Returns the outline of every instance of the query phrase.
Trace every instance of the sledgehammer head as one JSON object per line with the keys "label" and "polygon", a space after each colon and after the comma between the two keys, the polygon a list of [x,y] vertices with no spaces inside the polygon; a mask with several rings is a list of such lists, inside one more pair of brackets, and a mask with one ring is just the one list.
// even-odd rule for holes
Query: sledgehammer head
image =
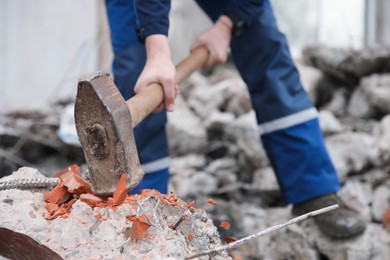
{"label": "sledgehammer head", "polygon": [[113,194],[117,184],[122,174],[126,174],[126,181],[128,190],[132,189],[142,180],[144,173],[140,165],[133,132],[130,112],[126,103],[108,73],[97,72],[84,76],[79,80],[75,106],[75,117],[76,127],[80,142],[82,146],[88,167],[93,190],[96,194],[105,196]]}

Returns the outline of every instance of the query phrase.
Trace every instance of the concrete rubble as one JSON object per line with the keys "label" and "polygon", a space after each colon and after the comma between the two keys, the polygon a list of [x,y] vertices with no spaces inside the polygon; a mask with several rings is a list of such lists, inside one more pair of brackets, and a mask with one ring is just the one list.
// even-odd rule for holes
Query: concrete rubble
{"label": "concrete rubble", "polygon": [[[257,125],[245,85],[232,65],[228,64],[217,68],[207,74],[195,73],[182,87],[181,96],[177,101],[177,111],[169,115],[167,129],[172,158],[171,167],[170,190],[184,201],[190,202],[195,200],[200,213],[192,213],[191,234],[201,240],[197,246],[188,242],[188,226],[181,224],[181,229],[174,231],[168,227],[174,217],[180,217],[180,213],[172,213],[171,205],[165,214],[172,217],[157,227],[151,226],[148,232],[152,232],[156,240],[150,237],[142,243],[130,241],[123,247],[126,239],[122,232],[128,223],[118,217],[134,214],[134,210],[118,207],[116,211],[110,208],[94,208],[79,200],[73,204],[73,208],[66,219],[54,218],[48,225],[43,217],[45,209],[42,192],[12,190],[0,191],[0,207],[12,208],[7,196],[12,196],[13,208],[20,204],[20,212],[14,212],[12,219],[7,215],[1,215],[0,226],[8,226],[25,233],[40,241],[46,241],[50,235],[44,229],[49,226],[51,236],[48,246],[66,258],[93,253],[118,257],[122,254],[138,253],[160,258],[167,257],[181,259],[190,252],[204,250],[207,243],[210,248],[218,245],[232,237],[241,238],[292,218],[291,207],[284,201],[277,182],[258,135]],[[386,48],[372,48],[365,50],[336,49],[323,46],[310,46],[303,51],[303,58],[297,61],[303,83],[318,110],[322,129],[326,138],[326,143],[342,184],[340,195],[349,207],[360,210],[368,223],[367,229],[362,236],[345,240],[333,240],[321,234],[311,219],[243,245],[228,252],[230,256],[242,259],[328,259],[351,260],[386,259],[390,253],[390,107],[390,51]],[[52,176],[56,171],[75,163],[83,166],[79,148],[63,144],[54,132],[59,123],[58,117],[64,107],[59,103],[51,113],[45,112],[34,122],[28,120],[30,113],[8,113],[0,117],[0,151],[8,156],[0,156],[4,163],[0,174],[7,175],[21,166],[29,164],[47,176]],[[62,235],[56,234],[64,223],[69,223],[69,230]],[[111,218],[104,221],[97,220],[95,214],[110,214]],[[224,221],[230,222],[230,230],[225,230],[219,226]],[[36,217],[30,222],[36,225],[21,224],[32,216]],[[164,252],[172,252],[162,256],[158,250],[164,247]],[[93,251],[88,251],[92,244],[100,248]],[[35,123],[39,123],[40,131],[31,131],[36,128]],[[216,205],[208,203],[210,198],[216,201]],[[80,215],[87,224],[80,224]],[[19,142],[18,149],[13,148]]]}
{"label": "concrete rubble", "polygon": [[[45,245],[65,259],[182,259],[189,254],[222,245],[219,234],[211,219],[207,217],[205,211],[194,207],[194,203],[188,204],[181,200],[174,194],[163,195],[154,190],[145,190],[135,195],[129,195],[120,202],[116,201],[115,195],[106,202],[101,198],[85,192],[86,185],[75,179],[68,180],[69,176],[61,179],[61,183],[71,192],[71,187],[75,191],[70,199],[65,199],[63,194],[58,195],[57,185],[52,191],[8,189],[0,191],[0,212],[1,226],[30,236],[39,242]],[[35,169],[26,167],[22,167],[10,176],[2,178],[2,182],[20,179],[41,179],[46,178]],[[212,256],[216,259],[231,259],[225,252]],[[74,167],[68,169],[61,176],[78,174]],[[173,227],[182,216],[186,216],[182,222],[177,227]],[[60,211],[65,204],[65,200],[69,201],[70,207],[65,206],[66,210]],[[204,257],[198,259],[209,259]]]}

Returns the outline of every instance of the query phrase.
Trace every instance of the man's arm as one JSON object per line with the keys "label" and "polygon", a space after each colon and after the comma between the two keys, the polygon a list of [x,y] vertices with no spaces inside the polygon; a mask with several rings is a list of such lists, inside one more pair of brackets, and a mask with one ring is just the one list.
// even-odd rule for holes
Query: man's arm
{"label": "man's arm", "polygon": [[175,83],[175,68],[172,62],[170,50],[167,37],[169,26],[169,20],[170,0],[137,0],[136,5],[139,24],[137,31],[139,39],[145,43],[146,53],[147,58],[144,69],[137,81],[134,89],[136,94],[151,83],[159,83],[162,85],[164,93],[164,105],[160,105],[156,111],[162,111],[164,107],[169,111],[173,111],[175,107],[174,105],[174,101],[178,92],[178,87]]}
{"label": "man's arm", "polygon": [[223,13],[217,20],[214,25],[198,36],[191,48],[192,50],[204,44],[210,50],[210,57],[205,67],[209,67],[213,65],[226,62],[230,48],[229,48],[232,35],[240,35],[240,31],[254,19],[260,15],[263,5],[263,0],[238,0],[234,1],[230,1]]}
{"label": "man's arm", "polygon": [[161,34],[167,36],[169,28],[169,13],[171,5],[171,0],[136,0],[136,7],[139,24],[137,29],[137,33],[140,40],[144,41],[148,36],[156,34]]}
{"label": "man's arm", "polygon": [[193,50],[201,46],[206,46],[210,53],[209,58],[205,66],[206,68],[212,66],[216,64],[220,64],[226,62],[228,55],[230,47],[229,47],[232,34],[233,24],[231,20],[226,15],[222,15],[211,27],[199,35],[196,39],[191,48]]}
{"label": "man's arm", "polygon": [[263,7],[264,0],[237,0],[235,1],[230,1],[228,5],[226,7],[223,13],[229,17],[232,21],[235,27],[238,25],[244,25],[249,23],[254,19],[259,16]]}

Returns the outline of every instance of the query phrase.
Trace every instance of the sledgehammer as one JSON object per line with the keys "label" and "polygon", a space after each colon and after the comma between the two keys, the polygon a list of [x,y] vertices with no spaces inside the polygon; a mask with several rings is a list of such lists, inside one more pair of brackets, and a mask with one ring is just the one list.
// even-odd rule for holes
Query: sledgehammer
{"label": "sledgehammer", "polygon": [[[75,119],[78,136],[84,152],[94,193],[105,196],[112,195],[122,174],[126,174],[126,181],[127,189],[131,190],[142,180],[144,173],[139,160],[133,130],[140,122],[157,108],[163,101],[164,96],[162,86],[156,83],[151,84],[129,100],[125,101],[108,73],[96,72],[84,76],[79,80],[75,106]],[[176,83],[180,84],[194,72],[205,64],[209,56],[208,48],[200,47],[194,51],[186,58],[176,66]]]}

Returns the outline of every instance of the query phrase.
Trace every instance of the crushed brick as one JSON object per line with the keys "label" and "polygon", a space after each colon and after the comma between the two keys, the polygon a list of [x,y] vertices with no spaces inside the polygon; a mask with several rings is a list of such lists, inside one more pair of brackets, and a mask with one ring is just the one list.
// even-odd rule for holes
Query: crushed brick
{"label": "crushed brick", "polygon": [[54,204],[62,203],[65,199],[63,198],[69,198],[70,195],[65,187],[60,183],[50,191],[49,191],[44,194],[44,200],[49,203],[56,203]]}
{"label": "crushed brick", "polygon": [[91,184],[89,183],[78,174],[72,171],[68,171],[70,172],[65,173],[60,176],[60,180],[62,181],[64,186],[67,188],[68,192],[79,195],[83,193],[86,193],[91,192]]}
{"label": "crushed brick", "polygon": [[102,199],[98,197],[93,194],[89,193],[83,193],[85,194],[81,194],[79,198],[80,198],[80,200],[86,203],[92,207],[94,207],[100,202],[102,202]]}
{"label": "crushed brick", "polygon": [[112,205],[116,206],[122,204],[125,200],[127,196],[128,192],[126,185],[126,174],[122,174],[122,175],[119,181],[118,182],[116,189],[113,195]]}
{"label": "crushed brick", "polygon": [[230,223],[226,221],[223,221],[219,224],[221,225],[219,226],[225,230],[229,230],[230,228]]}
{"label": "crushed brick", "polygon": [[106,220],[101,213],[97,213],[99,214],[95,214],[95,218],[100,220],[104,220],[102,221]]}
{"label": "crushed brick", "polygon": [[[171,192],[170,194],[162,194],[156,190],[148,189],[141,190],[138,194],[128,194],[126,186],[126,176],[124,173],[120,179],[113,197],[104,197],[93,194],[90,184],[81,177],[79,168],[77,165],[73,165],[57,173],[60,179],[60,183],[51,191],[47,192],[44,196],[47,203],[57,204],[58,208],[53,205],[48,205],[45,215],[45,219],[53,219],[57,217],[66,218],[68,213],[70,212],[73,204],[79,199],[94,208],[95,207],[109,207],[115,211],[120,204],[127,204],[132,208],[136,209],[139,202],[150,197],[153,197],[157,199],[162,203],[166,205],[169,204],[174,206],[191,208],[194,204],[195,200],[188,204],[179,205],[179,199],[177,195]],[[147,223],[148,220],[152,222],[155,221],[151,215],[146,216],[138,216],[135,220],[135,216],[127,216],[127,221],[135,222],[137,218],[139,222]],[[95,218],[104,219],[101,215],[97,214]],[[184,219],[189,216],[185,214],[181,217]]]}
{"label": "crushed brick", "polygon": [[212,199],[208,199],[207,203],[208,201],[208,203],[213,205],[217,205],[217,202],[216,201]]}
{"label": "crushed brick", "polygon": [[195,200],[192,201],[188,204],[185,206],[189,209],[192,208],[194,206],[195,202]]}
{"label": "crushed brick", "polygon": [[387,209],[384,215],[382,222],[384,228],[390,228],[390,208],[388,209]]}
{"label": "crushed brick", "polygon": [[54,212],[59,209],[59,206],[55,203],[47,203],[46,206],[45,206],[47,210],[50,214],[50,215]]}
{"label": "crushed brick", "polygon": [[148,230],[148,228],[151,226],[146,222],[145,222],[139,218],[135,218],[134,222],[133,222],[131,227],[125,229],[124,234],[126,237],[130,237],[135,239],[146,238],[147,238],[147,234],[144,233]]}
{"label": "crushed brick", "polygon": [[227,235],[225,235],[224,238],[225,242],[229,244],[230,243],[237,241],[238,240],[234,237]]}
{"label": "crushed brick", "polygon": [[80,167],[78,165],[74,164],[66,168],[61,170],[55,174],[55,177],[59,178],[62,175],[68,172],[73,172],[79,175],[80,175]]}

